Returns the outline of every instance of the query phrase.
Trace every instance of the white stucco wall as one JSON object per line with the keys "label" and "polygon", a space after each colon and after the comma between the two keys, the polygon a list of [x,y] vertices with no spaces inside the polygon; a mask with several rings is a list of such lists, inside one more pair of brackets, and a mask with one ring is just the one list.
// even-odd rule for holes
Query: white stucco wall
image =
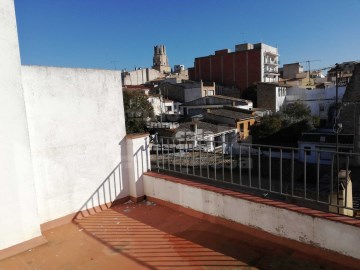
{"label": "white stucco wall", "polygon": [[186,88],[182,91],[184,91],[184,102],[189,102],[198,99],[202,97],[202,92],[201,87],[195,87],[191,88]]}
{"label": "white stucco wall", "polygon": [[[40,224],[78,211],[94,192],[99,189],[98,200],[92,201],[93,207],[111,200],[109,190],[116,190],[119,195],[128,196],[128,187],[123,178],[126,173],[121,164],[121,153],[126,146],[124,116],[120,72],[103,70],[64,68],[33,66],[22,66],[23,82],[28,119],[35,180]],[[113,171],[114,177],[110,186],[110,182],[104,182]]]}
{"label": "white stucco wall", "polygon": [[129,195],[134,198],[138,198],[144,196],[143,183],[143,173],[150,169],[150,161],[149,142],[149,138],[147,133],[143,135],[128,135],[127,140],[127,156],[126,160],[128,165],[125,167],[127,167],[129,183]]}
{"label": "white stucco wall", "polygon": [[153,80],[164,77],[164,74],[160,73],[158,70],[146,68],[144,69],[140,69],[132,71],[127,72],[123,73],[125,74],[123,81],[123,85],[139,85],[144,84],[152,80]]}
{"label": "white stucco wall", "polygon": [[[325,119],[328,117],[328,110],[331,104],[335,103],[336,97],[336,87],[328,87],[330,88],[318,89],[314,89],[310,90],[302,88],[288,88],[285,100],[285,105],[299,100],[308,106],[311,110],[311,114],[314,116],[318,116]],[[340,103],[345,92],[346,87],[338,87],[338,99]],[[320,111],[320,104],[323,108],[323,111]]]}
{"label": "white stucco wall", "polygon": [[144,189],[145,195],[169,202],[204,213],[234,221],[244,225],[260,229],[275,235],[291,239],[330,250],[349,256],[360,259],[360,228],[342,223],[321,218],[314,217],[288,210],[233,197],[206,190],[145,175],[144,178]]}
{"label": "white stucco wall", "polygon": [[27,124],[21,77],[19,48],[14,7],[14,0],[4,0],[0,2],[0,116],[0,210],[1,214],[0,229],[0,250],[41,235],[37,212],[34,182]]}

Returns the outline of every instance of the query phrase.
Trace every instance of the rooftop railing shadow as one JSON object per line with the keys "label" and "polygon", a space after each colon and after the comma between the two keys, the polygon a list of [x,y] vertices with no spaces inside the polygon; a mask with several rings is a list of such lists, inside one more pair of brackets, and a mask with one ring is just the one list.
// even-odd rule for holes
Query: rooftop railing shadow
{"label": "rooftop railing shadow", "polygon": [[[191,217],[181,218],[178,212],[174,212],[166,208],[162,208],[157,210],[154,204],[150,204],[146,202],[136,204],[132,203],[115,206],[101,213],[78,220],[77,223],[87,234],[101,242],[115,251],[133,259],[133,260],[150,269],[188,268],[195,269],[202,269],[206,268],[215,269],[248,269],[249,264],[240,260],[236,257],[230,256],[221,252],[220,246],[207,244],[203,245],[196,240],[197,230],[201,224],[195,224],[199,221]],[[218,237],[219,235],[203,230],[198,236],[207,238]],[[181,231],[185,225],[189,226],[190,221],[193,225],[186,229],[186,233],[177,235],[176,231]],[[256,251],[250,256],[255,256],[255,253],[260,253]],[[165,216],[169,217],[164,221]],[[237,249],[232,246],[233,250]],[[253,253],[248,251],[247,254]]]}
{"label": "rooftop railing shadow", "polygon": [[129,203],[112,207],[98,214],[77,220],[78,224],[87,234],[96,239],[116,252],[123,254],[149,269],[171,269],[175,268],[184,269],[311,269],[341,269],[342,266],[308,257],[301,253],[260,237],[253,233],[232,229],[222,225],[214,224],[199,218],[194,217],[148,201],[144,201],[140,203]]}
{"label": "rooftop railing shadow", "polygon": [[[297,260],[295,252],[282,246],[247,233],[230,229],[224,226],[216,225],[161,206],[145,201],[141,203],[135,204],[128,200],[129,187],[124,182],[124,170],[129,168],[126,159],[127,152],[121,151],[122,161],[116,166],[82,206],[73,221],[78,226],[88,235],[108,247],[116,253],[120,253],[140,265],[149,269],[189,268],[194,269],[210,268],[215,269],[248,269],[254,267],[261,269],[292,269],[338,269],[335,267],[329,268],[321,262],[317,262],[306,260]],[[136,161],[137,167],[132,172],[137,184],[141,185],[142,173],[146,168],[145,164],[149,163],[148,147],[140,146],[134,153],[132,162]],[[120,206],[119,202],[125,203]]]}

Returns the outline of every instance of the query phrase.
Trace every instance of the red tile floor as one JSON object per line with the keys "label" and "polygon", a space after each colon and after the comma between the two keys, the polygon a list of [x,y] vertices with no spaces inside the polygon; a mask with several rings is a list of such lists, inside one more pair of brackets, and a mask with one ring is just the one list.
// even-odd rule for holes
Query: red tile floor
{"label": "red tile floor", "polygon": [[129,203],[116,206],[93,215],[77,220],[73,223],[61,226],[44,232],[48,243],[7,259],[0,261],[0,270],[27,269],[129,269],[350,269],[333,263],[329,261],[322,261],[316,258],[249,234],[245,232],[209,222],[186,214],[155,203],[145,201],[140,203]]}

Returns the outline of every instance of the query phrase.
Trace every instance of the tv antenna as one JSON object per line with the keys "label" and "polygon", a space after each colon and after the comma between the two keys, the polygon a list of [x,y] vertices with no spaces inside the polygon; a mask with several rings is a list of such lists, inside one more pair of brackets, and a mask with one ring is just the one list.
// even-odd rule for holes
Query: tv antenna
{"label": "tv antenna", "polygon": [[307,63],[308,67],[308,85],[311,85],[310,74],[311,76],[311,67],[310,69],[311,65],[311,62],[317,62],[322,60],[305,60],[298,63]]}
{"label": "tv antenna", "polygon": [[121,62],[117,60],[112,60],[114,61],[110,61],[113,65],[115,70],[119,70],[117,68],[117,63]]}

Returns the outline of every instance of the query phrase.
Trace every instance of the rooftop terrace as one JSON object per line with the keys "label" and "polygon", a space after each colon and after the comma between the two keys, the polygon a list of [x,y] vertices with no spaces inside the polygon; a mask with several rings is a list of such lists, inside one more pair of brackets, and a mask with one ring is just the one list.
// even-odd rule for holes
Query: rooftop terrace
{"label": "rooftop terrace", "polygon": [[31,249],[21,254],[0,261],[0,269],[132,269],[344,269],[344,257],[347,264],[346,269],[356,269],[356,263],[341,255],[290,241],[274,237],[261,231],[218,219],[213,219],[209,223],[209,216],[179,208],[175,209],[149,201],[138,203],[129,202],[125,204],[115,206],[87,217],[75,220],[71,223],[45,231],[43,235],[49,240],[47,244]]}

